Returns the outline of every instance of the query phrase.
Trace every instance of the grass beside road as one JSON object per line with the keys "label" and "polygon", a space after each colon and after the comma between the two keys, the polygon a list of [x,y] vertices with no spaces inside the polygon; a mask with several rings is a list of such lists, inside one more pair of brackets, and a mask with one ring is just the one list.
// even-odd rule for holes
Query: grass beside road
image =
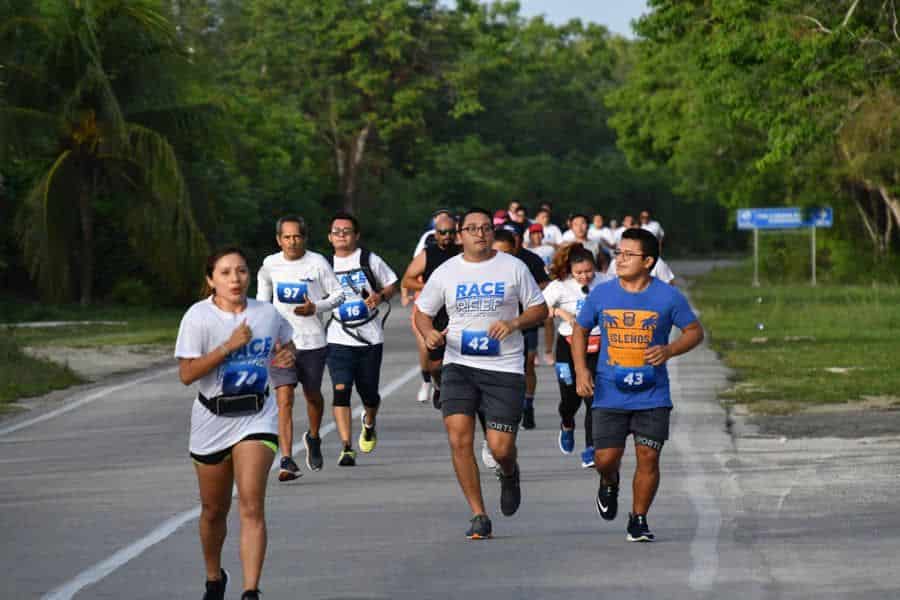
{"label": "grass beside road", "polygon": [[734,387],[723,395],[727,401],[747,405],[752,412],[762,414],[786,414],[817,404],[835,404],[875,398],[880,405],[900,407],[900,371],[897,367],[897,351],[900,334],[900,286],[821,286],[814,288],[807,284],[750,287],[751,272],[744,267],[715,270],[695,282],[690,289],[692,302],[701,312],[700,317],[712,346],[737,373]]}
{"label": "grass beside road", "polygon": [[134,307],[126,306],[96,306],[84,308],[72,305],[50,305],[0,296],[0,314],[4,323],[16,323],[36,321],[120,321],[128,325],[79,325],[41,328],[3,327],[0,351],[0,412],[18,398],[41,395],[53,390],[62,389],[81,382],[80,378],[67,367],[25,354],[22,350],[25,346],[38,347],[65,346],[79,348],[92,348],[104,346],[161,345],[173,346],[183,309]]}

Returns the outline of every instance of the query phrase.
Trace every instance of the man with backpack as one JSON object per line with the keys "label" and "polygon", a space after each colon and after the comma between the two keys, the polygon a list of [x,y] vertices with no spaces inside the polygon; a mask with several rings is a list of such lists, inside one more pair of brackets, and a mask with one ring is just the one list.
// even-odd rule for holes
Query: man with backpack
{"label": "man with backpack", "polygon": [[373,452],[377,443],[376,418],[380,402],[379,387],[384,338],[383,325],[390,311],[389,300],[396,290],[398,277],[379,256],[359,246],[360,230],[358,220],[349,213],[339,212],[332,218],[328,238],[334,249],[331,264],[344,292],[344,302],[334,310],[327,328],[328,355],[327,362],[333,388],[334,419],[343,445],[338,462],[339,466],[355,466],[356,455],[352,445],[351,405],[350,400],[354,383],[365,408],[362,414],[362,429],[358,441],[360,450],[365,453]]}

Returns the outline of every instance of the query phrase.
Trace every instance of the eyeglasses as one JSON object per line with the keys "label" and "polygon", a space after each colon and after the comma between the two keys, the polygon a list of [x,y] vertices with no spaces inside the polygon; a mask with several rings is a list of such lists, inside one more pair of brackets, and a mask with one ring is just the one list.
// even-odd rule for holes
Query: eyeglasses
{"label": "eyeglasses", "polygon": [[493,227],[491,225],[487,225],[479,226],[472,225],[461,228],[461,232],[462,231],[466,232],[471,235],[487,235],[488,233],[493,231]]}
{"label": "eyeglasses", "polygon": [[450,235],[454,233],[455,233],[455,229],[437,229],[436,228],[435,233],[441,235]]}
{"label": "eyeglasses", "polygon": [[616,258],[621,258],[630,259],[636,257],[645,257],[648,255],[641,253],[636,253],[623,251],[616,249],[613,253]]}
{"label": "eyeglasses", "polygon": [[355,233],[355,230],[352,228],[335,228],[330,231],[331,235],[336,237],[345,236],[349,236]]}

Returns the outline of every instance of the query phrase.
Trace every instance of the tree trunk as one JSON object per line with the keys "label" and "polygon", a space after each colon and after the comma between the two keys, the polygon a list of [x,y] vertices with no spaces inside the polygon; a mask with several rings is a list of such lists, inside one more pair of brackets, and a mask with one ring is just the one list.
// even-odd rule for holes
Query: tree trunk
{"label": "tree trunk", "polygon": [[359,132],[351,142],[346,152],[338,150],[337,155],[339,161],[343,160],[343,165],[339,165],[338,171],[340,179],[339,183],[344,202],[344,210],[355,214],[357,206],[359,176],[362,169],[368,139],[372,128],[372,124],[367,125]]}
{"label": "tree trunk", "polygon": [[84,185],[79,192],[79,206],[81,230],[80,269],[80,306],[89,306],[92,301],[94,266],[94,240],[93,231],[94,221],[93,208],[91,203],[92,195],[88,185]]}

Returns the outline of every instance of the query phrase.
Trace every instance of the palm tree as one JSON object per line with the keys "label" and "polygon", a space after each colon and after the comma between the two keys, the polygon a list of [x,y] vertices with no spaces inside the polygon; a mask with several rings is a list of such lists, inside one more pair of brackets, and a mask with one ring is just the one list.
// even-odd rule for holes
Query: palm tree
{"label": "palm tree", "polygon": [[96,258],[94,254],[96,203],[102,198],[122,199],[119,214],[133,250],[148,268],[172,285],[184,290],[196,272],[196,259],[206,253],[206,241],[195,222],[175,151],[161,129],[185,121],[197,107],[184,103],[172,72],[190,63],[189,54],[180,48],[174,27],[161,10],[166,4],[149,0],[44,0],[33,3],[9,3],[5,5],[28,5],[15,14],[9,9],[0,27],[0,156],[13,153],[33,159],[46,158],[47,168],[29,192],[17,217],[16,229],[30,273],[47,299],[60,300],[72,294],[75,273],[82,306],[92,302]]}

